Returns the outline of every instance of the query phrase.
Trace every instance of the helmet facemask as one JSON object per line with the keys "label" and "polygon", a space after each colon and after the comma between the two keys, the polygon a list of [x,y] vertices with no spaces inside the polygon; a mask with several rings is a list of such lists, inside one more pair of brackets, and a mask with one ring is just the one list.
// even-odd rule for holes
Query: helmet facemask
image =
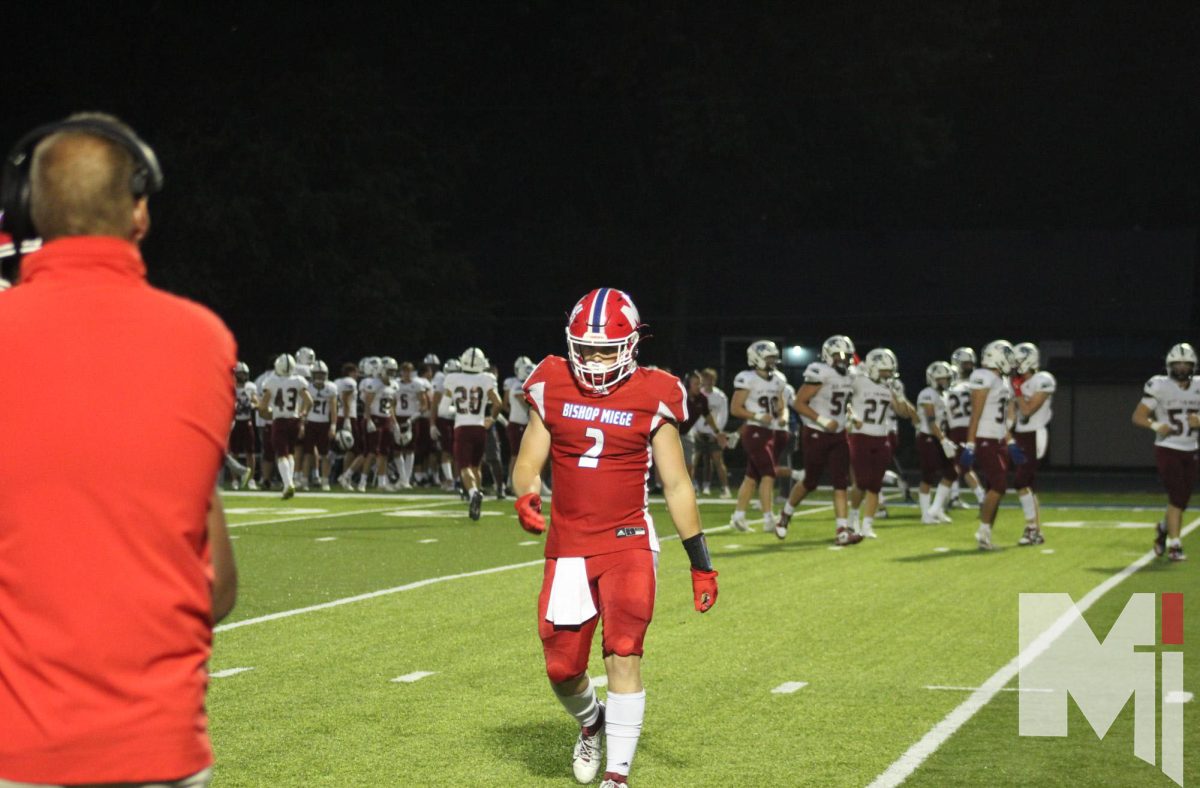
{"label": "helmet facemask", "polygon": [[[602,334],[587,332],[581,339],[573,336],[568,327],[566,331],[569,361],[576,379],[583,388],[596,395],[607,395],[634,372],[637,366],[636,358],[640,334],[636,331],[621,339],[609,339]],[[607,361],[596,358],[597,354],[611,360]]]}

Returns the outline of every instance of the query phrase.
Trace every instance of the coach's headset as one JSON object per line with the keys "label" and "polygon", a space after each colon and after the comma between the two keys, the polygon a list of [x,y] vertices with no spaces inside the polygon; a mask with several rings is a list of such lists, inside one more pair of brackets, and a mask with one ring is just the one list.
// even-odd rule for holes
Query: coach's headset
{"label": "coach's headset", "polygon": [[70,119],[37,127],[19,140],[5,158],[0,176],[0,229],[12,237],[16,261],[20,259],[22,242],[38,236],[30,215],[30,169],[34,151],[38,143],[52,134],[73,131],[103,138],[119,145],[133,155],[134,167],[130,182],[130,191],[136,200],[160,191],[163,185],[163,174],[154,151],[130,129],[101,117],[90,116],[84,118]]}

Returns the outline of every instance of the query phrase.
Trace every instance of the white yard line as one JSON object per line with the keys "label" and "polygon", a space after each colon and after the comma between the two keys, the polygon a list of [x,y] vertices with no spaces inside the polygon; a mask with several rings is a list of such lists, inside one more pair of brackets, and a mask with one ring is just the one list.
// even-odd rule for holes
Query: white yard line
{"label": "white yard line", "polygon": [[790,694],[794,693],[808,685],[808,682],[790,681],[780,685],[771,690],[771,694]]}
{"label": "white yard line", "polygon": [[[950,686],[939,685],[926,685],[924,689],[938,691],[958,691],[975,692],[984,688],[978,687]],[[1004,687],[1000,691],[1011,692],[1040,693],[1053,693],[1053,689],[1024,688],[1012,687]]]}
{"label": "white yard line", "polygon": [[231,668],[208,674],[210,678],[223,678],[232,676],[254,670],[254,667],[240,667],[236,668]]}
{"label": "white yard line", "polygon": [[390,681],[394,683],[412,683],[424,678],[435,674],[435,672],[425,671],[417,671],[391,679]]}
{"label": "white yard line", "polygon": [[[1001,668],[903,754],[870,784],[869,788],[892,788],[901,784],[931,755],[992,699],[1017,675],[1020,664],[1026,664],[1046,649],[1067,629],[1076,614],[1072,611],[1057,621],[1022,652]],[[1154,560],[1153,551],[1144,554],[1124,569],[1099,584],[1074,605],[1080,616],[1110,590]],[[1200,519],[1196,519],[1185,527],[1180,535],[1185,536],[1200,526]]]}
{"label": "white yard line", "polygon": [[300,515],[263,520],[257,520],[249,522],[229,523],[227,528],[235,528],[268,524],[273,524],[352,516],[418,509],[424,510],[436,506],[443,506],[451,504],[462,504],[457,500],[438,503],[423,502],[412,506],[396,506],[366,509],[362,509],[318,515]]}

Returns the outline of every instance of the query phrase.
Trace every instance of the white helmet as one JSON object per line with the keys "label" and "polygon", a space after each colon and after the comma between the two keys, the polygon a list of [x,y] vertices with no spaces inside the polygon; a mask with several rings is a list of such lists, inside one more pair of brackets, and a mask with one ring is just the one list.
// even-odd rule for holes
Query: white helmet
{"label": "white helmet", "polygon": [[747,350],[747,364],[754,369],[764,371],[770,371],[774,369],[780,356],[777,344],[770,340],[758,340],[750,345]]}
{"label": "white helmet", "polygon": [[1030,342],[1022,342],[1013,347],[1016,360],[1016,371],[1022,375],[1026,375],[1036,371],[1039,367],[1040,363],[1040,356],[1039,351],[1036,345]]}
{"label": "white helmet", "polygon": [[446,373],[462,372],[462,366],[458,358],[450,358],[445,363],[443,370]]}
{"label": "white helmet", "polygon": [[821,355],[822,361],[843,373],[847,371],[855,353],[855,347],[851,339],[845,335],[835,335],[830,337],[822,344]]}
{"label": "white helmet", "polygon": [[[972,348],[963,346],[956,349],[952,353],[950,359],[951,365],[961,377],[965,377],[969,375],[978,362],[975,352]],[[963,364],[971,364],[971,370],[965,370]]]}
{"label": "white helmet", "polygon": [[321,360],[314,361],[311,369],[311,373],[314,378],[318,375],[324,376],[327,380],[329,370],[328,369],[328,364]]}
{"label": "white helmet", "polygon": [[514,374],[517,379],[523,383],[535,369],[535,365],[529,357],[525,356],[519,356],[514,363]]}
{"label": "white helmet", "polygon": [[235,365],[233,369],[235,376],[242,375],[248,379],[250,370],[248,364],[239,360]]}
{"label": "white helmet", "polygon": [[1011,374],[1016,364],[1016,357],[1012,344],[1006,340],[1000,339],[989,343],[984,347],[980,356],[980,366],[998,371],[1002,374]]}
{"label": "white helmet", "polygon": [[354,438],[351,430],[342,428],[335,433],[334,440],[335,446],[341,451],[345,452],[354,447]]}
{"label": "white helmet", "polygon": [[292,355],[284,353],[279,355],[275,360],[274,365],[274,370],[276,374],[282,377],[290,377],[295,373],[296,367],[296,361]]}
{"label": "white helmet", "polygon": [[938,386],[937,381],[944,378],[947,380],[947,386],[952,383],[955,374],[951,365],[943,361],[934,361],[926,368],[926,379],[929,386],[937,390],[943,390],[946,386]]}
{"label": "white helmet", "polygon": [[490,363],[482,350],[477,347],[470,347],[462,353],[459,359],[463,372],[470,373],[480,373],[485,372],[490,368]]}
{"label": "white helmet", "polygon": [[399,365],[395,358],[389,356],[380,358],[379,373],[383,378],[390,379],[398,377],[399,371]]}
{"label": "white helmet", "polygon": [[888,377],[894,377],[897,373],[897,361],[893,352],[886,348],[875,348],[868,353],[864,361],[864,368],[868,378],[874,382],[879,383],[885,379],[883,373],[888,372]]}
{"label": "white helmet", "polygon": [[[1166,370],[1173,379],[1180,380],[1187,380],[1195,373],[1198,363],[1196,351],[1189,343],[1180,343],[1171,347],[1166,356]],[[1178,374],[1172,368],[1175,363],[1186,363],[1191,364],[1191,369]]]}
{"label": "white helmet", "polygon": [[297,364],[311,367],[316,359],[315,351],[309,347],[300,347],[295,354],[295,359]]}
{"label": "white helmet", "polygon": [[359,366],[363,374],[367,377],[377,377],[380,373],[382,365],[382,358],[374,356],[368,356],[363,359]]}
{"label": "white helmet", "polygon": [[433,353],[428,353],[423,359],[422,364],[429,364],[435,366],[441,366],[441,362],[438,356]]}

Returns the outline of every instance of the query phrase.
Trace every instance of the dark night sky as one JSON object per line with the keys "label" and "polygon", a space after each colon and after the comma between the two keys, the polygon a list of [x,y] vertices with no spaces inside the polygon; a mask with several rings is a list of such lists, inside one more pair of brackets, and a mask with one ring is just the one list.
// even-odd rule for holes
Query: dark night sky
{"label": "dark night sky", "polygon": [[838,332],[931,354],[994,337],[1075,340],[1080,354],[1115,346],[1133,356],[1182,335],[1195,340],[1200,185],[1200,3],[848,2],[813,11],[791,3],[573,3],[496,1],[289,9],[159,2],[121,8],[4,11],[6,108],[0,115],[0,139],[13,141],[31,126],[79,109],[108,109],[128,119],[160,153],[168,186],[151,204],[156,226],[145,247],[153,281],[211,305],[231,325],[253,367],[270,351],[310,344],[333,362],[374,352],[412,358],[478,343],[505,367],[516,353],[560,352],[562,317],[579,294],[602,283],[629,289],[656,331],[647,357],[675,365],[716,362],[718,336],[764,334],[808,343]]}

